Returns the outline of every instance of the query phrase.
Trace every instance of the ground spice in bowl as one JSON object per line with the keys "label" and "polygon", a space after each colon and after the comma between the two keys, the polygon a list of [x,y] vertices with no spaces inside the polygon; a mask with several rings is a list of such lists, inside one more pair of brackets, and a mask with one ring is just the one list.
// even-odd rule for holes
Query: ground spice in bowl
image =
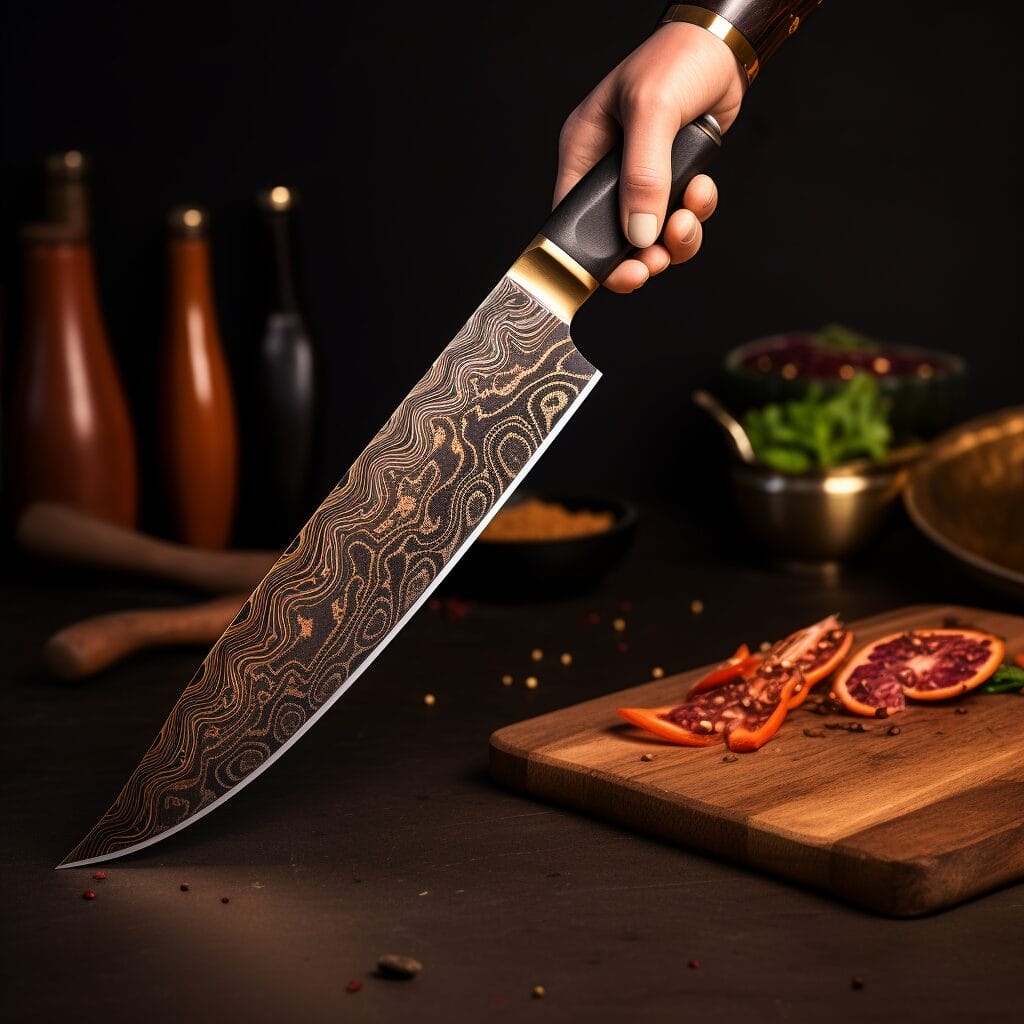
{"label": "ground spice in bowl", "polygon": [[614,513],[610,511],[573,510],[558,502],[548,501],[535,497],[529,497],[500,511],[480,536],[486,541],[513,542],[527,542],[557,540],[587,536],[608,531],[615,523]]}

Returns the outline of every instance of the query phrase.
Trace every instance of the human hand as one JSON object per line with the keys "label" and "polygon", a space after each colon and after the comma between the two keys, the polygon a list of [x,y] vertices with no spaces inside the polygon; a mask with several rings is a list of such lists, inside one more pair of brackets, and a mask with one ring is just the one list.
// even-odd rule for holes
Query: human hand
{"label": "human hand", "polygon": [[622,230],[638,252],[618,266],[604,282],[610,290],[624,294],[635,290],[669,266],[693,258],[702,243],[702,224],[714,211],[719,197],[713,180],[705,174],[696,175],[684,191],[681,208],[666,216],[671,180],[671,144],[678,130],[702,114],[711,113],[725,132],[738,115],[747,81],[728,45],[705,29],[688,23],[668,23],[658,29],[608,74],[564,122],[559,141],[559,165],[553,202],[556,206],[578,180],[622,138],[623,154],[619,191]]}

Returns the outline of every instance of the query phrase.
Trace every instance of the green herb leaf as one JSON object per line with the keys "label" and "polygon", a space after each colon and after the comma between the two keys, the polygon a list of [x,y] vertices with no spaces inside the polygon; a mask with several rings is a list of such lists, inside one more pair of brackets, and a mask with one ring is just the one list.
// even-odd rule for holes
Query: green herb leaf
{"label": "green herb leaf", "polygon": [[744,424],[758,460],[783,472],[802,472],[816,468],[825,468],[860,458],[868,458],[881,462],[887,458],[892,438],[889,416],[891,403],[880,393],[878,383],[871,374],[859,373],[829,395],[818,382],[812,384],[803,398],[782,403],[772,403],[745,413]]}
{"label": "green herb leaf", "polygon": [[1004,664],[999,666],[993,674],[981,688],[982,693],[996,693],[1021,692],[1024,688],[1024,669],[1011,665]]}

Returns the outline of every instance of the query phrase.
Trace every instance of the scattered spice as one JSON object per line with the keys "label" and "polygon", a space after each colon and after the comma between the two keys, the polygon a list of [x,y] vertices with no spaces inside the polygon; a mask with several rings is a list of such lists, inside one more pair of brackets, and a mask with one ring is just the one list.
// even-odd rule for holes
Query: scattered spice
{"label": "scattered spice", "polygon": [[544,656],[543,650],[539,648],[534,648],[531,652],[531,659],[536,662],[538,662],[542,660]]}
{"label": "scattered spice", "polygon": [[866,730],[862,722],[827,722],[824,727],[831,730],[841,730],[851,732],[864,733]]}
{"label": "scattered spice", "polygon": [[640,760],[644,762],[653,762],[655,759],[654,755],[650,753],[645,753],[641,756]]}
{"label": "scattered spice", "polygon": [[966,715],[968,712],[968,708],[964,707],[957,707],[954,712],[959,715]]}
{"label": "scattered spice", "polygon": [[560,655],[560,661],[563,666],[571,666],[573,659],[571,653],[565,652]]}
{"label": "scattered spice", "polygon": [[108,877],[104,871],[98,871],[93,874],[93,879],[100,881],[104,880]]}
{"label": "scattered spice", "polygon": [[525,679],[525,685],[527,688],[532,690],[537,688],[539,684],[538,678],[534,676],[530,676]]}
{"label": "scattered spice", "polygon": [[223,904],[228,904],[230,901],[229,897],[223,896],[220,901]]}
{"label": "scattered spice", "polygon": [[390,979],[405,980],[413,978],[422,971],[423,964],[414,958],[398,954],[383,954],[378,958],[377,965],[378,971],[382,976]]}
{"label": "scattered spice", "polygon": [[623,632],[626,628],[626,622],[624,618],[619,617],[613,620],[612,624],[613,628],[616,632]]}
{"label": "scattered spice", "polygon": [[654,666],[651,671],[652,678],[657,679],[664,677],[666,671],[660,666]]}
{"label": "scattered spice", "polygon": [[728,754],[722,757],[722,761],[725,763],[732,763],[738,761],[738,755],[734,754]]}
{"label": "scattered spice", "polygon": [[897,725],[893,725],[887,730],[887,734],[892,736],[896,736],[901,734],[901,728]]}
{"label": "scattered spice", "polygon": [[93,900],[97,897],[93,890],[86,890],[83,894],[83,899],[88,900]]}
{"label": "scattered spice", "polygon": [[501,682],[503,686],[511,686],[514,682],[514,677],[510,674],[504,674],[501,678]]}
{"label": "scattered spice", "polygon": [[690,604],[690,610],[693,615],[699,615],[703,613],[704,609],[704,604],[702,600],[698,599],[693,599]]}
{"label": "scattered spice", "polygon": [[531,997],[535,999],[539,999],[545,997],[546,991],[543,985],[535,985],[532,990]]}
{"label": "scattered spice", "polygon": [[823,730],[818,728],[803,728],[803,736],[811,738],[823,738],[825,734]]}
{"label": "scattered spice", "polygon": [[434,706],[436,703],[436,699],[435,695],[431,693],[424,694],[423,700],[424,704],[428,706]]}
{"label": "scattered spice", "polygon": [[360,991],[362,987],[362,983],[354,980],[348,982],[345,986],[345,991],[349,993],[355,993]]}
{"label": "scattered spice", "polygon": [[182,882],[179,887],[180,891],[185,892],[190,891],[190,883],[186,882]]}
{"label": "scattered spice", "polygon": [[692,959],[688,961],[688,968],[693,969],[699,969],[701,965],[699,959]]}
{"label": "scattered spice", "polygon": [[859,976],[854,976],[851,980],[851,988],[854,990],[862,990],[865,986],[865,981],[863,977]]}

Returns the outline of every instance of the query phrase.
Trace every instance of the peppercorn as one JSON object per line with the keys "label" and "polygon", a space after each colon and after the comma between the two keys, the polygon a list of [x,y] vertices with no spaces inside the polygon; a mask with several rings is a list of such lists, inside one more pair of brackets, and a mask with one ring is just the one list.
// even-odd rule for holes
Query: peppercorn
{"label": "peppercorn", "polygon": [[96,896],[95,892],[91,890],[86,890],[83,894],[83,899],[88,900],[95,900]]}
{"label": "peppercorn", "polygon": [[532,990],[531,994],[532,998],[537,999],[543,998],[546,993],[544,986],[540,985],[535,985]]}
{"label": "peppercorn", "polygon": [[660,666],[654,666],[651,671],[652,678],[657,679],[664,677],[666,671]]}
{"label": "peppercorn", "polygon": [[700,615],[704,610],[704,604],[702,600],[698,599],[693,599],[690,604],[690,610],[693,615]]}
{"label": "peppercorn", "polygon": [[423,696],[423,701],[426,706],[434,706],[436,702],[436,698],[434,694],[428,693]]}
{"label": "peppercorn", "polygon": [[895,736],[900,735],[902,729],[897,725],[892,725],[887,731],[888,735]]}
{"label": "peppercorn", "polygon": [[531,659],[538,662],[542,660],[544,655],[543,650],[538,648],[534,648],[531,652]]}
{"label": "peppercorn", "polygon": [[181,892],[186,892],[190,890],[190,884],[187,882],[182,882],[179,887]]}
{"label": "peppercorn", "polygon": [[93,874],[93,879],[98,880],[105,880],[107,876],[104,871],[98,871]]}
{"label": "peppercorn", "polygon": [[623,632],[626,628],[626,623],[625,619],[621,618],[614,619],[612,624],[613,628],[616,632]]}
{"label": "peppercorn", "polygon": [[512,675],[508,674],[504,674],[501,678],[501,682],[503,686],[509,686],[513,685],[514,679]]}
{"label": "peppercorn", "polygon": [[222,896],[220,902],[223,904],[228,904],[230,901],[229,897],[225,896]]}
{"label": "peppercorn", "polygon": [[688,967],[691,969],[699,969],[701,965],[699,959],[692,959],[688,961]]}
{"label": "peppercorn", "polygon": [[650,753],[645,753],[641,755],[641,761],[646,762],[653,762],[655,759],[654,755]]}
{"label": "peppercorn", "polygon": [[860,976],[854,976],[851,980],[851,988],[855,990],[861,990],[864,988],[865,984],[864,978]]}
{"label": "peppercorn", "polygon": [[527,688],[532,690],[537,688],[539,684],[538,677],[530,676],[525,679],[525,685]]}
{"label": "peppercorn", "polygon": [[569,652],[565,652],[560,655],[560,661],[563,666],[567,666],[571,665],[573,660],[572,656]]}

